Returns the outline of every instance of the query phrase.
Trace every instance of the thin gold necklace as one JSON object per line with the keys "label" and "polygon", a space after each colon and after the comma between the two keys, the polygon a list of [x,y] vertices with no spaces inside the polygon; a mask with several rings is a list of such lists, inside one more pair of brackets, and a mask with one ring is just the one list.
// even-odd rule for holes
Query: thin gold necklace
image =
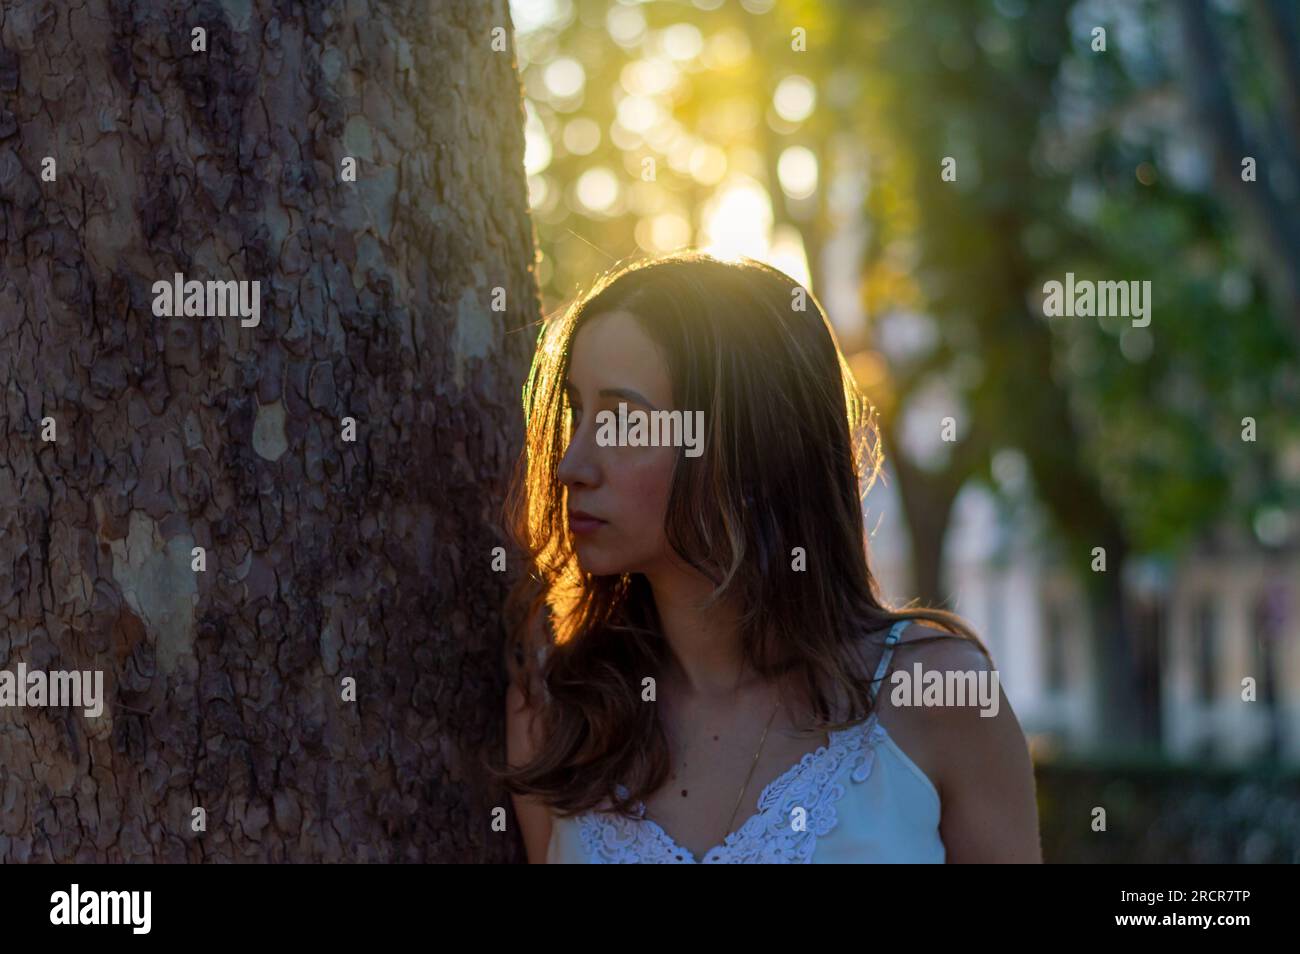
{"label": "thin gold necklace", "polygon": [[738,795],[736,803],[723,835],[723,842],[731,833],[735,817],[759,759],[763,745],[775,715],[781,704],[779,698],[766,726],[746,779]]}

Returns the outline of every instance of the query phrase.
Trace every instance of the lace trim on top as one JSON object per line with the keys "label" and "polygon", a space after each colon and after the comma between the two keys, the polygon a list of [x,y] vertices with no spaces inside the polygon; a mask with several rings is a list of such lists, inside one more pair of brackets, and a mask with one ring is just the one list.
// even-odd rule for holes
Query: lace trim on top
{"label": "lace trim on top", "polygon": [[[870,777],[877,745],[888,736],[874,713],[861,723],[829,733],[828,743],[809,753],[766,786],[758,799],[758,811],[704,856],[703,863],[810,863],[818,838],[827,835],[838,823],[836,806],[846,792],[842,772],[848,765],[848,778],[858,784]],[[586,812],[577,818],[584,850],[593,863],[699,863],[690,850],[677,844],[657,822],[645,816],[645,803],[637,802],[635,819],[605,811]],[[795,808],[805,809],[804,830],[795,829]],[[619,784],[615,786],[620,799],[628,796],[627,788]]]}

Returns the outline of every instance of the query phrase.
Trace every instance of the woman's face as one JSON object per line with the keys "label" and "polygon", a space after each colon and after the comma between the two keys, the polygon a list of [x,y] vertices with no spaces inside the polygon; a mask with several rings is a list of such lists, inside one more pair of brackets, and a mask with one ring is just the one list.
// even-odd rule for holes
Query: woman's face
{"label": "woman's face", "polygon": [[[581,569],[598,576],[647,571],[668,556],[664,525],[672,474],[680,449],[672,446],[601,446],[597,443],[598,411],[618,412],[619,401],[626,402],[628,411],[672,410],[672,383],[659,349],[629,312],[622,311],[591,317],[580,327],[572,343],[566,387],[573,412],[573,425],[568,446],[557,473],[567,490],[568,523]],[[573,512],[583,511],[601,522],[582,521]]]}

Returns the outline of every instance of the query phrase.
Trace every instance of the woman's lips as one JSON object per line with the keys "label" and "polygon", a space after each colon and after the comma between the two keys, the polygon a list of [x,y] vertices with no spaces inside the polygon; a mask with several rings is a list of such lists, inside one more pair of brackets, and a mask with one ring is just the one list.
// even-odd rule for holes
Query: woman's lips
{"label": "woman's lips", "polygon": [[585,534],[590,533],[605,525],[606,521],[591,516],[579,511],[570,511],[568,515],[569,519],[569,527],[572,533],[579,534]]}

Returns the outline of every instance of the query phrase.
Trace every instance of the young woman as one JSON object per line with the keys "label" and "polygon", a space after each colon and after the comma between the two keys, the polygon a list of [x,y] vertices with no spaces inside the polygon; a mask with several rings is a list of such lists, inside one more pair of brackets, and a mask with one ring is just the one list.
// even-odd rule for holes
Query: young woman
{"label": "young woman", "polygon": [[[996,705],[909,706],[911,691],[895,693],[893,672],[993,673],[991,657],[964,621],[945,610],[886,608],[869,566],[862,502],[882,463],[872,412],[856,389],[831,328],[814,297],[781,272],[753,261],[726,262],[688,251],[634,264],[605,277],[543,333],[525,391],[526,447],[511,496],[508,522],[530,570],[513,593],[506,764],[496,769],[514,802],[530,862],[1041,862],[1033,776],[1023,732],[995,680]],[[702,424],[703,435],[664,431],[657,446],[610,423],[665,411]]]}

